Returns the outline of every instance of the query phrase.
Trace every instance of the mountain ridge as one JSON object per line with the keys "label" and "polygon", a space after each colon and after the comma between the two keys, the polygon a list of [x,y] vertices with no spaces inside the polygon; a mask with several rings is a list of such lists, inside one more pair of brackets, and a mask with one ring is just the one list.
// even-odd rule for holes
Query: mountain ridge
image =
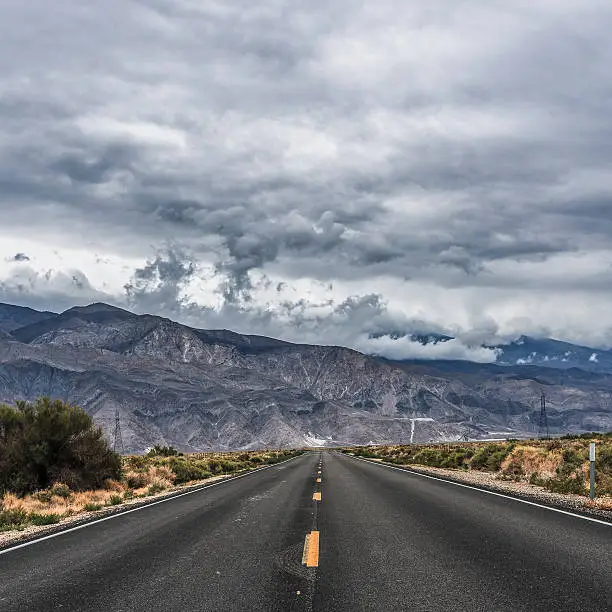
{"label": "mountain ridge", "polygon": [[533,435],[537,425],[540,393],[544,387],[549,400],[550,429],[557,432],[612,429],[612,375],[602,372],[593,377],[586,371],[569,376],[562,371],[535,365],[513,366],[435,361],[396,362],[363,354],[348,348],[291,343],[261,336],[242,335],[228,330],[198,330],[156,315],[139,315],[101,303],[42,317],[12,331],[9,337],[0,337],[0,401],[12,402],[48,394],[84,406],[110,436],[116,411],[120,412],[127,450],[139,452],[154,444],[170,444],[184,450],[200,450],[342,444],[431,440]]}

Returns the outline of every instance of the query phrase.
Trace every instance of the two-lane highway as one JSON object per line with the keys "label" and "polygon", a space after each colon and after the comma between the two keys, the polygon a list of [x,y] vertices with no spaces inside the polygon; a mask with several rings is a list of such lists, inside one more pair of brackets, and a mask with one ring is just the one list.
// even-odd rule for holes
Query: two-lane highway
{"label": "two-lane highway", "polygon": [[612,526],[351,458],[332,452],[317,452],[181,497],[0,554],[0,611],[98,610],[121,611],[192,610],[196,611],[300,610],[334,611],[379,610],[595,611],[612,609]]}

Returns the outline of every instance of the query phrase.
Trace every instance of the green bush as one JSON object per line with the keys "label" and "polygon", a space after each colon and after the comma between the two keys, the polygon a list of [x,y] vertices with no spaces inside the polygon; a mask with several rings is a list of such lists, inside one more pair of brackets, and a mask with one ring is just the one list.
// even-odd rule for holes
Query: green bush
{"label": "green bush", "polygon": [[202,461],[194,460],[189,461],[181,458],[173,458],[168,461],[167,465],[172,471],[176,477],[174,481],[175,484],[183,484],[190,481],[210,478],[213,474],[209,471],[207,463]]}
{"label": "green bush", "polygon": [[121,474],[121,459],[119,455],[111,451],[100,428],[95,427],[90,416],[82,409],[57,400],[42,398],[33,403],[19,401],[15,407],[0,405],[0,493],[10,491],[19,495],[47,488],[55,483],[65,483],[71,490],[82,490],[102,487],[106,478],[119,479]]}
{"label": "green bush", "polygon": [[37,492],[32,496],[36,499],[42,503],[50,503],[52,500],[53,494],[49,491],[51,490],[42,490]]}
{"label": "green bush", "polygon": [[603,471],[612,474],[612,446],[604,446],[596,451],[596,470]]}
{"label": "green bush", "polygon": [[479,449],[472,458],[470,465],[472,469],[495,472],[500,470],[502,462],[510,453],[515,445],[486,444],[487,445]]}
{"label": "green bush", "polygon": [[117,494],[114,494],[110,496],[108,503],[108,505],[115,506],[113,505],[118,505],[123,503],[123,499],[121,495]]}
{"label": "green bush", "polygon": [[441,467],[445,468],[460,469],[467,468],[467,462],[472,455],[472,453],[467,452],[462,449],[446,455],[446,456],[441,463]]}
{"label": "green bush", "polygon": [[586,492],[584,479],[577,477],[570,477],[566,478],[562,477],[557,477],[545,481],[544,486],[548,491],[559,493],[571,493],[584,495]]}
{"label": "green bush", "polygon": [[56,496],[66,499],[70,497],[71,493],[70,488],[66,484],[60,483],[56,483],[50,488],[49,493]]}
{"label": "green bush", "polygon": [[101,509],[103,505],[95,503],[89,502],[85,504],[84,509],[87,511],[96,511]]}
{"label": "green bush", "polygon": [[171,446],[160,446],[156,445],[148,451],[147,456],[150,457],[159,456],[163,457],[178,456],[183,454]]}
{"label": "green bush", "polygon": [[154,483],[149,486],[147,492],[148,490],[148,495],[152,495],[156,494],[165,490],[164,486],[158,483]]}
{"label": "green bush", "polygon": [[15,529],[23,529],[27,524],[27,514],[23,509],[7,510],[0,510],[0,531],[5,531]]}
{"label": "green bush", "polygon": [[443,464],[445,458],[443,452],[435,449],[427,448],[423,448],[414,457],[414,462],[423,465],[433,467],[442,467],[442,462]]}
{"label": "green bush", "polygon": [[28,517],[29,522],[30,522],[34,525],[39,526],[55,524],[59,523],[61,518],[59,514],[45,514],[31,513]]}

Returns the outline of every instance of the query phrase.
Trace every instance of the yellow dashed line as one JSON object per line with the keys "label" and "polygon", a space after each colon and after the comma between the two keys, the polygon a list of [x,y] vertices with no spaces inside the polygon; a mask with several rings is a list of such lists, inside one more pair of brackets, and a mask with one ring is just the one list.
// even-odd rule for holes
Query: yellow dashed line
{"label": "yellow dashed line", "polygon": [[320,469],[318,472],[319,475],[322,473]]}
{"label": "yellow dashed line", "polygon": [[313,500],[317,501],[321,501],[322,499],[322,493],[320,492],[315,492],[313,495]]}
{"label": "yellow dashed line", "polygon": [[318,567],[319,553],[319,531],[311,531],[305,538],[304,550],[302,559],[302,563],[308,567]]}
{"label": "yellow dashed line", "polygon": [[321,478],[317,478],[316,481],[317,483],[321,483],[322,481],[322,479]]}

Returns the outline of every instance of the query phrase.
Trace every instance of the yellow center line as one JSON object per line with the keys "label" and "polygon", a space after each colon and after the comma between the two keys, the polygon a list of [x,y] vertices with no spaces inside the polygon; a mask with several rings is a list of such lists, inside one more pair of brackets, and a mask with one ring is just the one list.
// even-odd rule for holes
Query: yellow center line
{"label": "yellow center line", "polygon": [[322,481],[322,479],[321,478],[317,478],[316,481],[317,483],[321,483]]}
{"label": "yellow center line", "polygon": [[318,472],[319,475],[322,473],[320,469]]}
{"label": "yellow center line", "polygon": [[313,495],[313,500],[318,501],[322,501],[322,493],[320,492],[315,492]]}
{"label": "yellow center line", "polygon": [[304,550],[302,559],[302,563],[308,567],[318,567],[319,555],[319,531],[311,531],[305,538]]}

